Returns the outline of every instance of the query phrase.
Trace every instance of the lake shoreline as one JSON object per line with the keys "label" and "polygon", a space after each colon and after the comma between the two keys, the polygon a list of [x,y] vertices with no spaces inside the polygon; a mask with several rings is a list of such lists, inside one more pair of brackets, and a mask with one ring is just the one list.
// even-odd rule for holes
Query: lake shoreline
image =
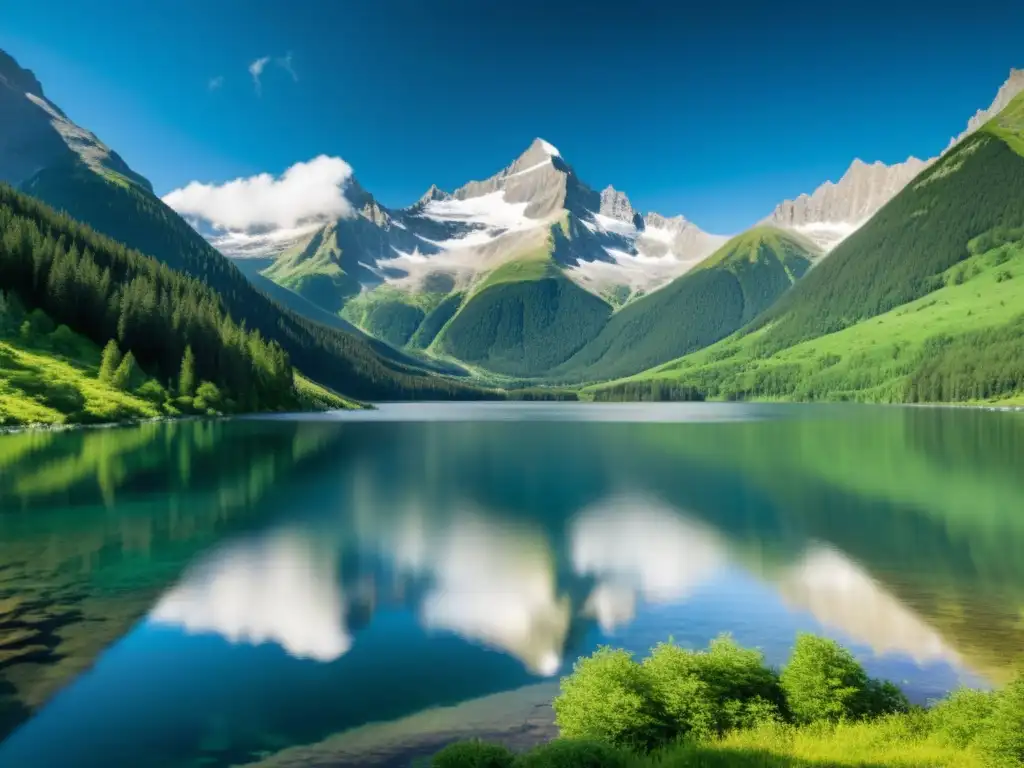
{"label": "lake shoreline", "polygon": [[496,693],[455,704],[420,711],[395,720],[369,723],[328,737],[315,743],[290,747],[250,763],[243,764],[245,768],[351,768],[371,764],[379,768],[402,768],[431,757],[450,743],[466,740],[479,740],[501,744],[517,752],[523,752],[558,737],[558,729],[554,722],[553,698],[558,694],[558,682],[547,682]]}

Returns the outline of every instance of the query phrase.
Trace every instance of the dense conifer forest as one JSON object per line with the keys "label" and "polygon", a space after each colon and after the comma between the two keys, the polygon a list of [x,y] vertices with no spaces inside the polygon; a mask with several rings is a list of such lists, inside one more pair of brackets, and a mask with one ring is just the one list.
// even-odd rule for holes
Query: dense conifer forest
{"label": "dense conifer forest", "polygon": [[370,339],[315,323],[283,308],[252,286],[242,273],[159,199],[129,183],[102,177],[78,161],[46,169],[31,180],[24,190],[107,236],[202,281],[221,296],[226,310],[234,320],[280,344],[300,371],[341,393],[360,399],[471,399],[497,396],[462,383],[436,376],[417,367],[377,354]]}
{"label": "dense conifer forest", "polygon": [[[212,382],[246,411],[275,407],[291,399],[294,375],[288,356],[278,344],[233,321],[218,294],[200,281],[177,272],[154,259],[120,245],[8,187],[0,186],[0,283],[29,309],[41,309],[53,322],[67,326],[106,349],[100,378],[129,377],[135,364],[171,387],[185,386],[190,397],[202,381]],[[5,315],[15,311],[6,297]]]}

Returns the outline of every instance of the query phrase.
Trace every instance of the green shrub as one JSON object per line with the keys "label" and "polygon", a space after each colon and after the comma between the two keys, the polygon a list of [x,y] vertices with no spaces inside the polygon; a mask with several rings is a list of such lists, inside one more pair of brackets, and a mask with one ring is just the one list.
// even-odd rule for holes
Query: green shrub
{"label": "green shrub", "polygon": [[996,697],[992,693],[966,688],[962,688],[955,691],[948,697],[934,704],[927,714],[928,726],[934,732],[942,736],[945,741],[958,748],[964,748],[975,741],[986,725],[996,704]]}
{"label": "green shrub", "polygon": [[218,409],[221,403],[221,394],[218,388],[213,384],[207,381],[203,381],[196,390],[196,395],[193,401],[193,407],[200,412]]}
{"label": "green shrub", "polygon": [[442,750],[432,758],[431,764],[432,768],[511,768],[515,760],[514,754],[504,746],[477,741],[466,741],[452,744]]}
{"label": "green shrub", "polygon": [[707,651],[692,652],[670,643],[659,644],[644,662],[656,694],[675,727],[677,737],[689,734],[704,736],[755,723],[778,719],[784,698],[777,674],[765,664],[763,654],[758,650],[742,648],[726,635],[711,641]]}
{"label": "green shrub", "polygon": [[996,768],[1010,768],[1024,766],[1024,675],[1022,675],[995,696],[995,702],[991,714],[978,738],[978,743],[986,759],[986,763]]}
{"label": "green shrub", "polygon": [[890,681],[886,680],[869,679],[863,698],[863,710],[862,714],[873,717],[882,715],[906,713],[910,710],[910,703],[906,696],[900,688]]}
{"label": "green shrub", "polygon": [[629,763],[628,753],[604,743],[597,741],[559,739],[540,746],[521,756],[515,761],[515,768],[625,768]]}
{"label": "green shrub", "polygon": [[51,333],[49,338],[52,348],[59,353],[68,354],[73,354],[79,346],[79,340],[77,336],[67,325],[61,324]]}
{"label": "green shrub", "polygon": [[863,713],[865,692],[869,684],[866,673],[850,652],[832,640],[808,634],[799,634],[793,654],[781,675],[781,684],[786,696],[787,704],[795,720],[800,723],[831,721],[858,716]]}
{"label": "green shrub", "polygon": [[577,662],[572,673],[561,680],[561,694],[552,702],[562,737],[600,740],[614,746],[646,751],[671,739],[672,732],[663,709],[659,704],[645,668],[635,662],[629,652],[603,647],[592,655]]}
{"label": "green shrub", "polygon": [[134,392],[140,397],[158,405],[163,404],[167,399],[167,391],[159,382],[154,379],[150,379],[145,382]]}
{"label": "green shrub", "polygon": [[46,336],[55,330],[55,324],[51,318],[38,308],[29,313],[25,321],[28,326],[27,333],[24,324],[22,327],[22,335],[30,339],[36,339],[42,336]]}

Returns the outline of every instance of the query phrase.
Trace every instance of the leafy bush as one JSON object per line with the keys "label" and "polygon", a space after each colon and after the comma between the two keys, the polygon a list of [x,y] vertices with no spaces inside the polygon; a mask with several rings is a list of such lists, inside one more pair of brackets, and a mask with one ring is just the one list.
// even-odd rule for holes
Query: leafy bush
{"label": "leafy bush", "polygon": [[927,713],[929,727],[955,747],[963,748],[974,742],[985,726],[995,707],[995,697],[990,693],[967,688],[961,688],[954,692],[947,698],[938,702]]}
{"label": "leafy bush", "polygon": [[514,754],[504,746],[477,741],[467,741],[452,744],[442,750],[432,758],[431,764],[432,768],[511,768],[515,760]]}
{"label": "leafy bush", "polygon": [[985,722],[985,726],[978,738],[978,743],[982,750],[988,764],[997,768],[1010,768],[1024,765],[1024,675],[1022,675],[996,695],[994,705],[990,716]]}
{"label": "leafy bush", "polygon": [[142,384],[135,393],[140,397],[158,405],[163,404],[167,399],[167,391],[157,380],[151,379]]}
{"label": "leafy bush", "polygon": [[891,681],[885,680],[870,679],[864,693],[864,714],[872,717],[890,714],[907,713],[910,709],[910,703],[903,691]]}
{"label": "leafy bush", "polygon": [[671,643],[659,644],[643,663],[661,703],[677,730],[675,735],[707,735],[760,722],[778,719],[784,698],[777,674],[767,666],[761,651],[739,647],[728,635],[712,640],[707,651],[695,652],[683,649]]}
{"label": "leafy bush", "polygon": [[207,381],[203,381],[196,390],[196,395],[193,401],[193,407],[200,411],[205,411],[209,409],[217,409],[221,403],[221,393],[215,385]]}
{"label": "leafy bush", "polygon": [[560,695],[552,702],[562,737],[596,739],[614,746],[646,751],[665,742],[672,733],[645,668],[635,662],[629,652],[602,647],[590,657],[579,659],[572,674],[562,679]]}
{"label": "leafy bush", "polygon": [[797,639],[793,654],[781,675],[781,685],[785,692],[788,705],[796,722],[834,721],[845,718],[858,716],[863,713],[865,692],[869,683],[866,673],[850,652],[832,640],[802,633]]}
{"label": "leafy bush", "polygon": [[518,758],[515,763],[516,768],[626,768],[629,759],[628,754],[619,749],[598,741],[559,739],[538,747]]}
{"label": "leafy bush", "polygon": [[50,344],[55,351],[66,354],[71,354],[75,352],[79,345],[79,340],[77,336],[67,325],[61,324],[50,334]]}

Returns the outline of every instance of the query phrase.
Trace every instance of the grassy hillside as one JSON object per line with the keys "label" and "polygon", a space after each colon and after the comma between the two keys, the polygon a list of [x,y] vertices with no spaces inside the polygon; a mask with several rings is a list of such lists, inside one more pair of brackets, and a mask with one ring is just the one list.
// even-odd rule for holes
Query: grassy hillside
{"label": "grassy hillside", "polygon": [[1003,112],[920,175],[859,230],[844,242],[810,275],[759,319],[755,327],[769,328],[760,343],[774,351],[806,339],[835,332],[864,319],[879,315],[927,294],[941,284],[936,277],[968,256],[967,242],[995,228],[1024,225],[1024,157],[1019,153],[1024,93]]}
{"label": "grassy hillside", "polygon": [[[293,371],[287,356],[280,346],[233,322],[218,294],[198,280],[168,268],[155,259],[124,247],[9,187],[0,187],[0,284],[8,289],[2,308],[4,323],[29,338],[58,322],[105,348],[101,379],[117,380],[119,389],[126,390],[145,373],[156,378],[156,388],[165,391],[175,388],[182,397],[195,398],[205,386],[208,400],[230,411],[276,409],[294,400]],[[152,392],[153,400],[160,401],[159,392]]]}
{"label": "grassy hillside", "polygon": [[1024,157],[1017,152],[1024,123],[1024,97],[1017,97],[1006,110],[921,175],[775,305],[741,333],[706,349],[616,384],[591,390],[599,399],[631,399],[669,387],[695,398],[747,399],[850,400],[881,402],[1016,402],[1024,399]]}
{"label": "grassy hillside", "polygon": [[712,344],[735,331],[769,306],[806,272],[816,254],[814,246],[798,237],[770,227],[758,227],[734,238],[696,268],[663,288],[629,304],[613,315],[601,333],[571,358],[552,372],[552,378],[577,381],[610,379],[631,374]]}
{"label": "grassy hillside", "polygon": [[446,298],[445,294],[426,292],[415,293],[398,289],[386,283],[352,298],[343,309],[342,316],[365,331],[399,349],[407,344],[429,312]]}
{"label": "grassy hillside", "polygon": [[412,348],[424,350],[431,346],[438,335],[460,309],[465,294],[461,293],[450,294],[428,312],[416,331],[410,339],[409,344]]}
{"label": "grassy hillside", "polygon": [[[1007,243],[974,255],[939,276],[943,287],[886,313],[834,333],[805,341],[771,354],[765,354],[766,329],[731,338],[709,348],[614,384],[590,388],[603,398],[631,391],[630,385],[688,387],[702,398],[725,399],[765,398],[795,400],[852,400],[869,402],[988,401],[1024,396],[1024,240]],[[975,247],[992,241],[987,235],[975,241]]]}
{"label": "grassy hillside", "polygon": [[[207,412],[196,407],[195,400],[186,402],[170,397],[157,381],[141,376],[126,390],[100,378],[101,350],[92,342],[61,325],[48,332],[38,328],[54,327],[36,315],[27,332],[10,327],[0,316],[0,427],[28,425],[92,424],[147,419]],[[341,397],[296,373],[294,402],[290,406],[297,410],[322,410],[363,408],[361,404]]]}
{"label": "grassy hillside", "polygon": [[120,242],[203,281],[220,295],[232,318],[282,345],[294,365],[312,378],[351,397],[368,400],[476,398],[488,395],[465,385],[433,375],[417,366],[382,357],[363,335],[326,327],[285,309],[254,288],[241,272],[159,199],[134,185],[116,183],[100,176],[79,162],[45,169],[25,184],[25,191]]}
{"label": "grassy hillside", "polygon": [[290,252],[284,253],[265,270],[264,275],[272,281],[293,291],[304,298],[330,312],[338,313],[344,305],[347,298],[358,294],[360,287],[357,281],[340,267],[340,250],[334,228],[326,228],[318,231],[308,243]]}
{"label": "grassy hillside", "polygon": [[25,424],[49,424],[105,422],[158,417],[165,414],[160,405],[137,395],[119,389],[98,377],[101,356],[100,349],[88,340],[67,330],[58,333],[55,329],[48,333],[33,329],[31,323],[26,334],[10,327],[0,315],[0,426],[15,426]]}
{"label": "grassy hillside", "polygon": [[596,336],[612,314],[610,305],[577,285],[562,274],[545,250],[502,265],[489,274],[465,300],[437,336],[434,345],[439,352],[498,373],[514,376],[529,376],[539,374],[562,362]]}

